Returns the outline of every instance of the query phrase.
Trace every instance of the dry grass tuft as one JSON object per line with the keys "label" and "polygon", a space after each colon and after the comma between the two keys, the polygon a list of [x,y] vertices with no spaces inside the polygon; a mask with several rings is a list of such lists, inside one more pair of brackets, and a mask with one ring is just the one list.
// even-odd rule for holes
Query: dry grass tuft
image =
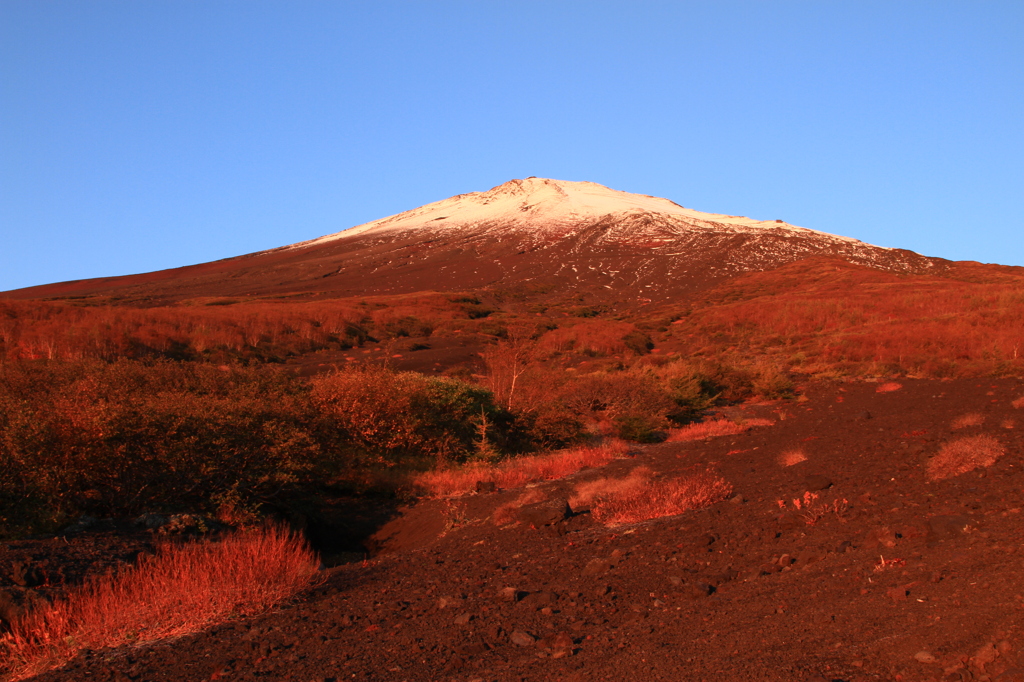
{"label": "dry grass tuft", "polygon": [[876,393],[887,393],[897,391],[902,388],[902,384],[895,382],[886,382],[876,387]]}
{"label": "dry grass tuft", "polygon": [[986,419],[981,413],[969,413],[960,416],[953,420],[950,427],[954,430],[959,430],[965,428],[982,425]]}
{"label": "dry grass tuft", "polygon": [[1024,408],[1024,395],[1010,402],[1014,408]]}
{"label": "dry grass tuft", "polygon": [[649,487],[653,472],[650,468],[640,466],[634,469],[624,478],[619,479],[603,478],[583,483],[577,486],[575,493],[569,500],[570,507],[575,510],[589,508],[595,500],[632,495],[639,489]]}
{"label": "dry grass tuft", "polygon": [[594,495],[591,513],[596,520],[607,525],[631,523],[678,514],[707,507],[727,497],[733,489],[729,483],[710,471],[703,472],[665,481],[651,481],[650,472],[634,472],[627,477],[618,481],[605,481],[603,486],[595,485],[602,482],[590,482],[585,490],[578,490],[577,495]]}
{"label": "dry grass tuft", "polygon": [[79,651],[148,642],[195,632],[236,615],[252,615],[290,598],[313,581],[320,562],[299,536],[283,527],[267,527],[228,536],[221,541],[162,546],[157,555],[122,573],[97,579],[70,591],[66,598],[31,612],[14,622],[2,641],[2,664],[13,680],[23,679],[60,665],[74,657]]}
{"label": "dry grass tuft", "polygon": [[978,468],[992,466],[1005,452],[1005,448],[998,440],[989,435],[977,435],[958,439],[944,444],[938,453],[927,462],[926,473],[928,480],[933,481],[942,480],[963,474]]}
{"label": "dry grass tuft", "polygon": [[780,465],[789,467],[802,462],[807,461],[808,457],[802,449],[797,448],[785,451],[780,455],[778,460]]}
{"label": "dry grass tuft", "polygon": [[493,482],[498,488],[516,488],[535,481],[552,480],[564,477],[588,467],[601,466],[625,454],[628,448],[626,442],[613,440],[601,446],[579,447],[542,455],[514,458],[496,465],[471,465],[465,467],[431,471],[420,474],[414,480],[414,484],[431,497],[443,497],[463,495],[474,491],[478,482]]}
{"label": "dry grass tuft", "polygon": [[1014,429],[1016,425],[1015,420],[1011,419],[1004,419],[1001,424],[1002,428],[1007,429]]}
{"label": "dry grass tuft", "polygon": [[673,442],[701,440],[714,437],[739,434],[748,431],[751,427],[775,425],[773,420],[756,418],[739,422],[723,419],[713,421],[696,423],[675,429],[670,429],[667,441]]}

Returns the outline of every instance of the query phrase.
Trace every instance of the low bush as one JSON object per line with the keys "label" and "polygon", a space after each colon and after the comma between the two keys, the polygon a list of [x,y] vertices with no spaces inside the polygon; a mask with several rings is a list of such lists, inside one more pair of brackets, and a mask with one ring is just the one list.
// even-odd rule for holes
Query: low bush
{"label": "low bush", "polygon": [[583,446],[542,455],[516,457],[494,465],[476,465],[424,472],[414,479],[414,484],[426,494],[432,497],[445,497],[463,495],[474,491],[478,483],[493,483],[499,488],[516,488],[531,482],[562,478],[588,467],[601,466],[626,454],[627,446],[622,441],[612,441],[600,446]]}
{"label": "low bush", "polygon": [[808,460],[808,456],[802,448],[792,448],[781,453],[778,459],[779,464],[783,466],[792,466]]}
{"label": "low bush", "polygon": [[299,536],[281,527],[269,527],[230,535],[218,541],[163,546],[154,557],[142,560],[137,566],[114,576],[103,576],[70,591],[65,598],[30,612],[13,623],[11,631],[2,639],[3,665],[14,679],[23,679],[64,663],[83,650],[143,643],[198,631],[230,617],[253,615],[290,598],[313,582],[320,562]]}
{"label": "low bush", "polygon": [[732,491],[732,485],[711,471],[705,471],[666,480],[653,480],[649,471],[635,470],[628,476],[618,481],[606,481],[590,482],[579,487],[575,499],[579,505],[584,498],[589,498],[591,514],[597,521],[609,525],[629,523],[679,514],[707,507],[726,498]]}
{"label": "low bush", "polygon": [[954,419],[951,424],[951,429],[958,430],[983,424],[985,417],[979,413],[967,413]]}
{"label": "low bush", "polygon": [[989,435],[978,435],[958,439],[945,443],[937,454],[926,463],[926,475],[929,481],[939,481],[969,472],[978,468],[992,466],[1005,452],[1005,448],[997,439]]}
{"label": "low bush", "polygon": [[455,380],[368,369],[323,376],[309,382],[270,367],[217,367],[196,363],[121,361],[108,364],[97,361],[0,363],[0,537],[51,530],[82,514],[123,517],[146,511],[201,511],[248,517],[263,503],[279,508],[306,502],[328,482],[359,479],[356,473],[391,468],[422,469],[440,462],[459,462],[503,453],[512,423],[510,415],[494,407],[486,390]]}
{"label": "low bush", "polygon": [[776,422],[766,419],[755,418],[739,422],[723,419],[694,423],[683,427],[670,430],[667,440],[671,442],[702,440],[714,437],[743,433],[754,427],[771,426]]}
{"label": "low bush", "polygon": [[312,381],[311,403],[322,414],[362,452],[376,456],[379,464],[393,464],[409,458],[431,458],[442,465],[452,461],[463,462],[472,457],[476,450],[475,445],[481,437],[480,423],[490,424],[491,433],[484,435],[491,444],[505,442],[512,415],[494,406],[490,391],[449,378],[429,377],[413,372],[398,373],[370,366],[315,377]]}

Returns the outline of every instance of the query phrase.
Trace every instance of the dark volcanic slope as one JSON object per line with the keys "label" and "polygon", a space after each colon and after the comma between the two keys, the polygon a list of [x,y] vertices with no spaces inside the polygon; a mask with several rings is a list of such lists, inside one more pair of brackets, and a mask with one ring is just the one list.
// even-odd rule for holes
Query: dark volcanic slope
{"label": "dark volcanic slope", "polygon": [[[724,502],[704,511],[611,529],[596,525],[585,513],[563,523],[557,533],[516,525],[498,528],[487,518],[498,505],[517,499],[522,490],[420,504],[380,533],[390,550],[371,561],[329,569],[324,586],[294,607],[176,641],[132,649],[84,654],[67,669],[40,677],[51,682],[77,680],[460,680],[849,680],[1021,680],[1024,673],[1024,570],[1021,566],[1024,411],[1011,405],[1024,389],[1019,380],[945,382],[907,381],[899,392],[877,393],[873,384],[821,385],[808,389],[809,401],[744,407],[748,415],[774,418],[777,424],[738,435],[694,443],[668,443],[644,448],[633,458],[534,489],[550,497],[566,496],[578,482],[605,476],[619,477],[640,464],[670,476],[713,461],[744,500]],[[989,434],[1005,445],[1007,452],[994,466],[938,483],[926,483],[922,466],[947,440]],[[788,502],[784,512],[777,503],[827,485],[819,501],[848,500],[843,515],[826,514],[812,524]],[[807,461],[782,467],[781,454],[801,449]],[[519,591],[514,600],[503,597],[505,587]]]}
{"label": "dark volcanic slope", "polygon": [[934,272],[943,270],[946,262],[902,250],[887,249],[774,221],[760,221],[688,210],[663,199],[619,192],[591,183],[571,183],[533,178],[512,181],[486,192],[459,196],[314,241],[226,260],[146,274],[54,284],[8,292],[7,297],[22,298],[111,295],[132,300],[170,300],[203,296],[269,295],[322,292],[337,296],[477,289],[485,287],[549,287],[581,289],[607,297],[662,300],[707,287],[724,278],[751,271],[767,270],[814,255],[838,256],[855,263],[898,272]]}

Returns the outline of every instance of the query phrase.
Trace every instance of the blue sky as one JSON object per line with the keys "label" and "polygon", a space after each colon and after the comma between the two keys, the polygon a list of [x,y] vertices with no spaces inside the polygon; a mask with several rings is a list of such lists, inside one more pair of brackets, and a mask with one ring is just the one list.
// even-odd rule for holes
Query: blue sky
{"label": "blue sky", "polygon": [[475,1],[471,2],[240,2],[3,0],[0,11],[0,290],[55,281],[147,271],[229,257],[319,236],[460,193],[484,190],[512,178],[535,176],[598,182],[617,189],[663,196],[693,209],[773,219],[935,256],[1024,266],[1024,2],[728,2]]}

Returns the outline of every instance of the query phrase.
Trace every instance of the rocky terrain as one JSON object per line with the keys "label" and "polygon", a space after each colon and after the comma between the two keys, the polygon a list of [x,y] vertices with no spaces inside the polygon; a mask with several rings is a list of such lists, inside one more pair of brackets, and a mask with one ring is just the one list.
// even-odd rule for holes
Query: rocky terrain
{"label": "rocky terrain", "polygon": [[[320,584],[291,605],[252,619],[235,620],[187,638],[130,648],[84,652],[65,668],[42,675],[38,680],[551,680],[652,679],[679,680],[1024,680],[1024,570],[1021,566],[1024,409],[1013,407],[1024,391],[1020,380],[900,380],[901,385],[813,382],[794,400],[726,407],[727,417],[768,419],[775,423],[732,436],[633,447],[627,458],[559,480],[447,500],[425,500],[404,509],[367,539],[372,551],[363,561],[328,560]],[[564,502],[585,481],[622,478],[641,465],[655,471],[654,482],[710,464],[734,487],[730,498],[702,511],[611,527],[599,525],[584,508],[565,513]],[[0,556],[6,595],[48,589],[48,581],[72,580],[146,549],[147,531],[103,527],[5,545]],[[993,464],[934,483],[925,478],[928,463],[946,442],[982,434],[996,439],[1006,453]],[[494,511],[522,500],[526,492],[557,510],[551,517],[537,516],[533,506],[527,521],[494,524]]]}

